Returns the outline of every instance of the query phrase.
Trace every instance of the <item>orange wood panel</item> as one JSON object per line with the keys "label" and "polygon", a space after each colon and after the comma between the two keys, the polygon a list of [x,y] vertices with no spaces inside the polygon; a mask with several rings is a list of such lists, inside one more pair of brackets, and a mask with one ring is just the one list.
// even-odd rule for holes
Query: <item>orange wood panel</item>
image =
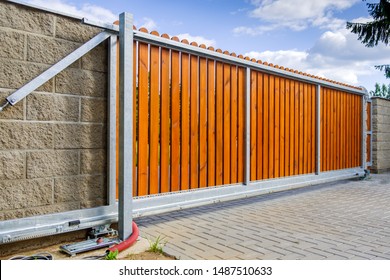
{"label": "orange wood panel", "polygon": [[366,162],[370,162],[371,160],[371,147],[370,149],[371,141],[371,135],[367,134],[366,137],[365,142],[366,140]]}
{"label": "orange wood panel", "polygon": [[326,161],[325,165],[326,167],[326,171],[330,170],[331,150],[331,137],[330,139],[331,131],[331,91],[328,89],[326,89],[326,96],[325,94],[326,102],[326,107],[325,116],[327,121],[326,126],[326,151],[325,149],[326,155]]}
{"label": "orange wood panel", "polygon": [[250,128],[251,132],[250,149],[250,180],[256,180],[257,178],[257,122],[257,109],[256,111],[257,105],[257,74],[255,71],[251,71],[250,83],[250,100],[251,98],[250,105]]}
{"label": "orange wood panel", "polygon": [[327,109],[326,112],[327,126],[326,137],[326,171],[332,170],[331,169],[331,124],[332,126],[331,119],[332,108],[331,103],[331,90],[327,89],[326,90]]}
{"label": "orange wood panel", "polygon": [[[138,51],[137,47],[137,43],[138,42],[134,41],[133,46],[133,197],[137,196],[138,191],[137,168],[138,162],[137,164],[138,158],[138,145],[137,140],[138,136],[137,135],[138,131],[137,127],[138,123],[138,97],[137,74],[137,55]],[[117,102],[117,167],[119,166],[119,123],[119,102]],[[117,63],[117,90],[119,95],[119,62]],[[119,42],[117,45],[117,51],[118,61],[119,61]],[[117,183],[117,198],[119,198],[118,187]],[[120,100],[118,95],[116,100]],[[117,172],[117,174],[117,181],[119,177]],[[117,168],[118,173],[119,168]]]}
{"label": "orange wood panel", "polygon": [[221,62],[217,62],[216,65],[216,185],[222,185],[223,183],[223,125],[223,65]]}
{"label": "orange wood panel", "polygon": [[356,128],[357,130],[356,121],[357,117],[356,112],[356,105],[355,101],[357,96],[352,94],[351,96],[352,116],[352,156],[352,167],[355,167],[356,151],[356,140],[357,142],[356,135]]}
{"label": "orange wood panel", "polygon": [[371,131],[371,104],[372,103],[368,102],[366,104],[366,129],[367,131]]}
{"label": "orange wood panel", "polygon": [[263,179],[263,75],[261,72],[257,72],[257,131],[256,135],[257,145],[256,143],[257,149],[257,180]]}
{"label": "orange wood panel", "polygon": [[199,187],[207,187],[207,66],[205,58],[200,58],[199,65],[199,98],[199,110],[200,114],[199,119],[199,163]]}
{"label": "orange wood panel", "polygon": [[334,150],[333,161],[333,170],[337,170],[338,169],[337,164],[338,166],[338,126],[339,128],[338,119],[338,90],[334,90],[333,93],[333,100],[334,108],[333,112],[334,122],[334,137],[333,141],[334,147],[333,152]]}
{"label": "orange wood panel", "polygon": [[238,174],[238,182],[243,182],[244,178],[245,160],[244,144],[245,132],[245,68],[239,68],[238,71],[238,141],[237,139],[238,145],[238,160],[237,165],[238,171],[237,176]]}
{"label": "orange wood panel", "polygon": [[280,94],[280,134],[279,149],[280,151],[279,156],[280,160],[279,173],[280,177],[286,176],[285,175],[285,124],[286,120],[285,115],[285,80],[284,78],[280,78],[280,90],[279,88]]}
{"label": "orange wood panel", "polygon": [[150,121],[149,131],[150,139],[149,148],[150,152],[149,171],[149,184],[150,194],[157,194],[159,191],[159,160],[160,156],[159,153],[159,124],[160,114],[159,85],[159,73],[160,69],[159,52],[159,46],[150,46],[150,117],[149,115]]}
{"label": "orange wood panel", "polygon": [[354,100],[355,108],[355,113],[354,117],[355,123],[355,154],[354,165],[355,167],[359,165],[358,161],[359,157],[359,126],[360,128],[359,123],[360,118],[359,114],[360,112],[358,104],[358,97],[359,96],[355,95],[354,96],[355,102]]}
{"label": "orange wood panel", "polygon": [[280,177],[279,173],[280,169],[280,78],[276,75],[274,81],[274,94],[275,98],[274,103],[274,109],[275,113],[274,122],[274,177],[276,178]]}
{"label": "orange wood panel", "polygon": [[352,159],[353,153],[352,144],[353,140],[352,135],[353,127],[352,122],[353,118],[352,107],[352,94],[348,94],[348,134],[348,167],[352,167]]}
{"label": "orange wood panel", "polygon": [[269,102],[270,98],[269,85],[269,74],[263,74],[263,178],[265,179],[269,178],[269,113],[270,109]]}
{"label": "orange wood panel", "polygon": [[300,121],[299,114],[299,106],[300,102],[299,93],[299,86],[300,88],[299,82],[294,82],[294,133],[294,175],[298,175],[299,173],[299,137],[300,139],[299,130],[299,125]]}
{"label": "orange wood panel", "polygon": [[223,152],[223,180],[224,184],[229,184],[231,179],[230,176],[231,149],[230,151],[231,145],[230,141],[231,139],[230,131],[231,125],[231,83],[231,69],[229,64],[224,64],[223,69],[223,85],[224,83],[223,90],[223,137],[224,141]]}
{"label": "orange wood panel", "polygon": [[269,160],[268,164],[269,170],[269,178],[274,178],[275,176],[274,168],[275,156],[275,76],[271,75],[269,77]]}
{"label": "orange wood panel", "polygon": [[342,147],[341,146],[341,92],[339,91],[337,91],[337,103],[336,101],[337,106],[336,117],[337,122],[336,133],[336,152],[337,164],[336,169],[341,169],[341,158],[340,156]]}
{"label": "orange wood panel", "polygon": [[298,174],[303,174],[304,168],[304,144],[303,146],[304,138],[304,86],[302,82],[300,82],[299,85],[299,137],[298,141],[299,143],[299,155],[298,159],[299,165],[298,163],[299,169]]}
{"label": "orange wood panel", "polygon": [[238,159],[237,152],[238,152],[237,145],[237,138],[238,116],[238,101],[237,97],[238,91],[238,71],[237,66],[232,65],[231,68],[231,137],[231,173],[230,171],[231,179],[231,183],[237,183],[237,157]]}
{"label": "orange wood panel", "polygon": [[170,172],[169,166],[170,162],[170,98],[171,100],[170,91],[169,71],[169,67],[170,54],[169,49],[162,48],[161,51],[161,96],[160,100],[161,104],[160,106],[161,108],[160,135],[161,133],[160,148],[161,157],[160,162],[160,183],[161,193],[169,192],[170,190],[169,176]]}
{"label": "orange wood panel", "polygon": [[358,129],[358,116],[357,100],[357,96],[355,95],[353,95],[353,129],[354,127],[353,134],[353,139],[354,137],[353,146],[353,167],[356,167],[357,165],[357,161],[358,139],[357,135]]}
{"label": "orange wood panel", "polygon": [[340,148],[341,146],[340,153],[340,167],[341,169],[345,168],[345,123],[345,107],[344,109],[345,101],[345,93],[343,92],[341,92],[340,101]]}
{"label": "orange wood panel", "polygon": [[354,111],[353,100],[353,96],[354,95],[350,94],[350,110],[350,151],[350,167],[353,167],[354,148],[354,141],[355,143],[354,134]]}
{"label": "orange wood panel", "polygon": [[362,133],[362,125],[363,123],[362,112],[363,114],[362,109],[363,104],[362,103],[363,97],[359,97],[358,95],[358,103],[359,115],[358,120],[359,118],[358,125],[358,133],[359,131],[358,137],[359,141],[358,158],[358,166],[361,166],[362,164],[362,140],[363,142]]}
{"label": "orange wood panel", "polygon": [[337,90],[333,90],[333,121],[334,125],[333,130],[333,166],[332,170],[336,170],[337,168],[337,162],[338,158],[337,151],[337,130],[338,126],[337,119]]}
{"label": "orange wood panel", "polygon": [[306,173],[311,173],[312,171],[312,163],[311,158],[312,154],[311,139],[311,134],[312,118],[311,114],[312,102],[312,85],[308,84],[307,93],[307,112],[308,110],[306,117],[305,117],[307,125],[307,168]]}
{"label": "orange wood panel", "polygon": [[325,140],[324,142],[325,136],[325,117],[324,115],[326,103],[325,105],[324,90],[325,89],[321,87],[320,94],[320,141],[320,171],[324,171],[325,169]]}
{"label": "orange wood panel", "polygon": [[354,167],[359,165],[359,153],[360,151],[359,146],[359,142],[360,134],[359,136],[360,126],[360,119],[359,96],[357,95],[353,95],[354,99],[355,115],[354,113],[355,119],[354,117],[355,123],[355,139],[354,137],[355,143],[355,152],[354,163]]}
{"label": "orange wood panel", "polygon": [[362,96],[360,97],[359,98],[360,117],[359,128],[359,140],[360,138],[359,145],[359,165],[362,165],[363,157],[362,159],[363,149],[363,141],[365,141],[365,137],[363,134],[364,116],[365,111],[363,110],[364,102],[363,104],[364,97]]}
{"label": "orange wood panel", "polygon": [[139,59],[138,63],[139,69],[138,68],[139,78],[139,108],[138,117],[139,121],[138,142],[138,151],[139,149],[138,158],[138,196],[143,196],[149,194],[148,185],[148,161],[149,157],[148,152],[148,145],[149,141],[148,128],[149,127],[148,118],[149,107],[148,104],[148,66],[149,62],[148,51],[148,44],[139,43]]}
{"label": "orange wood panel", "polygon": [[357,118],[357,140],[358,138],[357,145],[357,159],[356,166],[361,166],[361,137],[362,133],[361,129],[362,121],[361,116],[362,114],[361,105],[362,107],[361,100],[362,97],[358,96],[356,96],[357,102],[357,109],[358,113]]}
{"label": "orange wood panel", "polygon": [[198,167],[199,161],[198,152],[199,146],[198,148],[199,121],[198,117],[199,95],[198,74],[199,64],[198,57],[191,55],[190,60],[190,189],[199,188],[199,171]]}
{"label": "orange wood panel", "polygon": [[311,172],[314,173],[316,170],[316,122],[317,124],[316,119],[317,119],[316,114],[316,86],[314,85],[312,85],[312,89],[311,110],[312,117],[311,118],[312,122],[311,129],[311,143],[312,149],[311,147],[312,153],[312,158],[311,156],[312,166]]}
{"label": "orange wood panel", "polygon": [[348,168],[349,166],[349,150],[350,146],[349,139],[349,118],[350,108],[348,107],[349,99],[349,94],[345,93],[344,101],[345,113],[345,168]]}
{"label": "orange wood panel", "polygon": [[189,130],[190,132],[189,123],[189,116],[190,112],[189,107],[190,102],[189,87],[189,55],[182,52],[181,63],[181,190],[185,190],[189,189],[189,143],[190,145],[189,136]]}
{"label": "orange wood panel", "polygon": [[285,176],[289,176],[290,174],[290,83],[289,79],[285,79],[285,123],[285,147],[284,145],[285,153],[285,159],[284,157],[285,162],[284,173],[285,171]]}
{"label": "orange wood panel", "polygon": [[179,52],[175,51],[172,51],[171,58],[172,63],[171,86],[172,95],[171,108],[171,146],[171,191],[176,191],[180,190],[180,149],[181,145],[180,140],[180,61]]}
{"label": "orange wood panel", "polygon": [[335,150],[336,142],[335,127],[336,129],[335,116],[336,109],[335,102],[335,96],[336,92],[335,90],[331,90],[330,92],[331,106],[331,112],[330,119],[331,117],[330,123],[331,121],[330,147],[330,151],[331,155],[330,160],[330,170],[334,170],[335,168],[335,157],[336,153]]}
{"label": "orange wood panel", "polygon": [[290,113],[289,118],[289,144],[290,142],[289,149],[289,175],[295,175],[295,144],[295,84],[293,80],[289,80],[289,109]]}
{"label": "orange wood panel", "polygon": [[360,129],[360,117],[361,115],[359,103],[359,96],[356,95],[354,96],[355,100],[355,127],[356,125],[355,137],[356,141],[355,142],[356,145],[355,150],[355,165],[353,166],[357,166],[361,165],[359,163],[360,145],[360,133],[359,135]]}
{"label": "orange wood panel", "polygon": [[208,186],[215,186],[215,151],[216,153],[215,144],[216,144],[215,139],[215,79],[215,61],[211,60],[208,60],[207,65],[207,72],[208,76],[207,83],[208,99],[207,103],[208,107],[208,112],[207,116],[208,122],[208,133],[207,137],[208,151],[208,162],[207,166],[208,170],[207,175],[208,173]]}
{"label": "orange wood panel", "polygon": [[303,166],[302,170],[303,174],[307,174],[308,172],[308,152],[309,148],[308,137],[308,100],[309,102],[308,95],[308,87],[307,83],[304,83],[303,88]]}

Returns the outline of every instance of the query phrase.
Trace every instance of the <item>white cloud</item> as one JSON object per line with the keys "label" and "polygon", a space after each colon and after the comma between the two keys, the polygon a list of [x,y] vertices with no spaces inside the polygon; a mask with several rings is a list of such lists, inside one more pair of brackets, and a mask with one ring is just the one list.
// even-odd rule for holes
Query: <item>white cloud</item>
{"label": "white cloud", "polygon": [[207,47],[211,46],[215,48],[217,45],[215,40],[213,39],[208,39],[201,36],[195,36],[191,35],[189,33],[185,33],[176,35],[180,40],[186,39],[190,42],[188,43],[195,42],[199,45],[203,44]]}
{"label": "white cloud", "polygon": [[327,11],[335,9],[340,10],[348,8],[360,0],[340,0],[336,1],[332,0],[310,1],[304,0],[297,0],[293,1],[289,0],[266,0],[264,1],[259,1],[251,2],[257,7],[249,14],[253,17],[269,21],[276,21],[309,20],[324,16]]}
{"label": "white cloud", "polygon": [[[277,24],[261,25],[254,27],[252,27],[240,26],[233,29],[233,33],[236,35],[246,35],[255,36],[260,35],[273,30],[279,28],[283,27],[283,24],[279,23]],[[288,27],[295,31],[297,31],[305,29],[306,27],[302,25],[296,25],[292,26],[286,23],[286,27]]]}
{"label": "white cloud", "polygon": [[307,58],[308,53],[304,51],[292,50],[280,50],[276,51],[272,51],[256,52],[254,51],[246,53],[245,56],[259,60],[270,62],[276,65],[292,68],[298,66],[303,67]]}
{"label": "white cloud", "polygon": [[333,11],[339,11],[349,8],[354,4],[361,0],[337,0],[339,1],[329,0],[314,1],[304,0],[297,0],[293,1],[289,0],[252,0],[251,3],[256,7],[248,13],[252,17],[258,19],[263,23],[256,27],[245,27],[241,26],[234,29],[233,32],[236,34],[242,34],[259,35],[265,32],[282,28],[287,28],[296,31],[300,31],[312,26],[334,30],[336,30],[342,26],[345,26],[345,21],[334,17],[333,15]]}
{"label": "white cloud", "polygon": [[380,45],[374,48],[366,48],[357,38],[357,37],[344,28],[334,31],[325,31],[309,50],[284,50],[256,52],[249,52],[244,55],[271,63],[290,68],[338,81],[354,85],[363,85],[370,89],[378,80],[383,80],[381,72],[374,70],[374,65],[390,63],[390,47],[384,45]]}
{"label": "white cloud", "polygon": [[49,1],[41,0],[24,0],[28,3],[54,10],[72,15],[83,17],[96,21],[112,23],[119,18],[111,11],[105,8],[92,4],[84,4],[80,7],[74,5],[62,0],[53,0]]}
{"label": "white cloud", "polygon": [[146,17],[144,17],[140,23],[136,22],[135,25],[136,25],[138,29],[142,27],[146,28],[149,32],[153,31],[157,29],[157,25],[153,19]]}

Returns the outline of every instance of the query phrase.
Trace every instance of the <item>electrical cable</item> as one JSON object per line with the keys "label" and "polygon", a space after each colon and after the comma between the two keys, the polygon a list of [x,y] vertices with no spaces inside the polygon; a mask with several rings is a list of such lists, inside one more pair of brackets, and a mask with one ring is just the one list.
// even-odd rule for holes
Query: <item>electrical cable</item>
{"label": "electrical cable", "polygon": [[128,248],[132,245],[137,241],[139,235],[139,231],[138,227],[134,221],[132,223],[132,233],[129,238],[114,246],[109,248],[105,253],[114,252],[118,250],[118,252],[120,252]]}
{"label": "electrical cable", "polygon": [[29,256],[15,256],[9,259],[10,260],[53,260],[53,256],[50,253],[44,252],[36,254]]}
{"label": "electrical cable", "polygon": [[108,254],[108,252],[105,252],[107,253],[101,255],[89,256],[82,258],[84,260],[96,260],[105,259],[105,258]]}

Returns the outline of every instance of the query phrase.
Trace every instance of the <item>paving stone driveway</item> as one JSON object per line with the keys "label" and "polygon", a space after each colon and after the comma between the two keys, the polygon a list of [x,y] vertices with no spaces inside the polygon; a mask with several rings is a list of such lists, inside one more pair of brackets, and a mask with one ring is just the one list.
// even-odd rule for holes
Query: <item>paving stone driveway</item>
{"label": "paving stone driveway", "polygon": [[168,242],[163,250],[181,259],[342,259],[390,259],[390,173],[386,174],[372,175],[368,180],[348,180],[266,195],[205,206],[163,214],[135,219],[143,236],[153,239],[160,235]]}

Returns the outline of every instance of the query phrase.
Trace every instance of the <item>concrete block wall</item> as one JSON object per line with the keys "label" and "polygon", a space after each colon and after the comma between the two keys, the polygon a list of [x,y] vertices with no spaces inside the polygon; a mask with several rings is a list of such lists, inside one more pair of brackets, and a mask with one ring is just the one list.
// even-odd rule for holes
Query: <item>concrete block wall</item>
{"label": "concrete block wall", "polygon": [[390,100],[382,98],[376,97],[372,97],[372,126],[373,138],[372,140],[373,152],[372,156],[373,164],[370,170],[374,173],[381,173],[390,171]]}
{"label": "concrete block wall", "polygon": [[[103,43],[14,106],[8,106],[0,115],[0,220],[6,220],[105,205],[107,197],[106,168],[107,124],[107,43]],[[0,0],[0,105],[4,103],[6,97],[38,75],[101,31],[100,29],[83,25],[80,20]]]}

